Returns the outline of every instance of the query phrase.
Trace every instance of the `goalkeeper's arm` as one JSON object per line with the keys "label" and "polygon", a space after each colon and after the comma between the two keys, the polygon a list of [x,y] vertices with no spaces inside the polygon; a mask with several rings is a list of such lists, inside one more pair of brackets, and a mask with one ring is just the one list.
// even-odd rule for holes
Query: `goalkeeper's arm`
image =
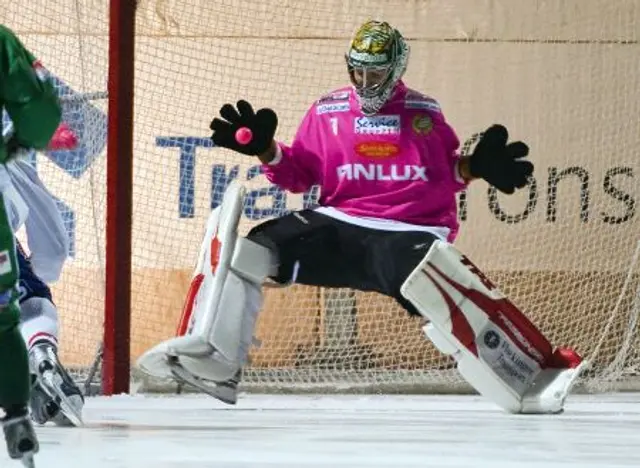
{"label": "goalkeeper's arm", "polygon": [[[60,123],[61,117],[61,107],[52,84],[43,73],[39,72],[33,56],[23,45],[10,29],[0,25],[0,98],[13,123],[14,129],[13,139],[18,146],[42,149],[46,147]],[[7,148],[3,145],[0,155],[0,162],[5,162],[8,157]]]}

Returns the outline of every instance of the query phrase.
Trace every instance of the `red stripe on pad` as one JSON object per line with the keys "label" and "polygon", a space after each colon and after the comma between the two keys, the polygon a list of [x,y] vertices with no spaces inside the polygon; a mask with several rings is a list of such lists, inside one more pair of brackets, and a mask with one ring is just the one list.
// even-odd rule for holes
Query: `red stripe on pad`
{"label": "red stripe on pad", "polygon": [[546,367],[546,363],[552,355],[552,348],[550,343],[535,326],[526,317],[521,311],[506,298],[494,299],[477,290],[466,287],[456,282],[445,274],[429,261],[429,265],[444,280],[488,315],[489,319],[508,335],[516,346],[523,352],[539,363],[542,368]]}
{"label": "red stripe on pad", "polygon": [[452,328],[451,332],[456,339],[466,348],[476,356],[478,356],[477,346],[475,341],[476,337],[475,333],[469,322],[464,314],[456,304],[452,297],[442,288],[427,270],[423,269],[424,274],[429,277],[444,299],[449,309]]}
{"label": "red stripe on pad", "polygon": [[186,334],[193,311],[193,308],[196,296],[201,286],[204,279],[204,274],[199,274],[193,278],[188,291],[179,323],[176,333],[177,336],[182,336]]}

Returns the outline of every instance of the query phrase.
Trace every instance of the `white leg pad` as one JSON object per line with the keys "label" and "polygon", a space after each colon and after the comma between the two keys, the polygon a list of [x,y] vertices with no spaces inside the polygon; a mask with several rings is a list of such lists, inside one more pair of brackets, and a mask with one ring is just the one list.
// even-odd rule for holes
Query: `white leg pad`
{"label": "white leg pad", "polygon": [[237,229],[244,203],[245,189],[234,181],[226,191],[222,204],[211,213],[192,282],[176,337],[163,342],[148,351],[139,358],[137,365],[145,372],[156,377],[171,378],[171,368],[177,361],[185,369],[196,377],[221,383],[233,377],[246,362],[253,339],[253,333],[262,302],[261,284],[273,272],[275,264],[274,254],[266,248],[238,235]]}
{"label": "white leg pad", "polygon": [[562,411],[565,399],[586,363],[573,351],[565,349],[553,350],[550,343],[524,315],[481,273],[475,265],[454,247],[446,242],[436,241],[425,257],[403,284],[401,292],[429,322],[423,329],[426,335],[440,351],[455,358],[460,375],[481,394],[492,400],[505,410],[514,413],[557,413]]}

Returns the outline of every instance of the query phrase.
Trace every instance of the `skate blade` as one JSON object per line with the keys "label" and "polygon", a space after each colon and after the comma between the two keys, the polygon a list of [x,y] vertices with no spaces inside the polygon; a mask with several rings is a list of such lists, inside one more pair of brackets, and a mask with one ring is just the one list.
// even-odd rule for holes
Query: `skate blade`
{"label": "skate blade", "polygon": [[28,452],[22,455],[21,461],[24,467],[29,468],[34,468],[36,467],[34,457],[34,453],[30,452]]}
{"label": "skate blade", "polygon": [[51,371],[46,371],[41,376],[41,384],[46,393],[52,398],[59,399],[60,410],[73,426],[80,427],[84,425],[81,413],[77,411],[69,399],[64,393],[61,388],[62,379],[53,372]]}
{"label": "skate blade", "polygon": [[175,357],[170,357],[168,360],[168,364],[172,375],[174,379],[181,383],[189,385],[194,387],[208,395],[213,397],[224,403],[232,405],[236,404],[236,401],[225,397],[215,386],[208,385],[201,379],[193,375],[183,367]]}

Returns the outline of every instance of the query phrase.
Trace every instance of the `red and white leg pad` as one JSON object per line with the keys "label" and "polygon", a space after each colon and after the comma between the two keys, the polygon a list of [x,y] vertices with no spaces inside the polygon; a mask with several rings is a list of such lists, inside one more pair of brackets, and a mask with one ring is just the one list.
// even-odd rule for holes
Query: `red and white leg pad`
{"label": "red and white leg pad", "polygon": [[198,261],[184,307],[176,337],[163,342],[144,353],[136,362],[141,370],[150,375],[162,378],[174,378],[176,369],[193,377],[214,382],[225,382],[234,376],[246,362],[253,339],[253,333],[262,302],[261,286],[264,280],[274,272],[275,256],[270,250],[238,235],[237,228],[244,205],[245,189],[236,182],[232,182],[225,193],[222,204],[213,210],[209,218]]}
{"label": "red and white leg pad", "polygon": [[423,260],[402,285],[401,292],[429,322],[423,329],[427,336],[442,353],[453,356],[462,377],[480,393],[507,411],[514,413],[558,413],[562,411],[566,397],[586,363],[572,350],[559,348],[554,350],[546,338],[482,273],[471,261],[450,244],[436,240]]}

